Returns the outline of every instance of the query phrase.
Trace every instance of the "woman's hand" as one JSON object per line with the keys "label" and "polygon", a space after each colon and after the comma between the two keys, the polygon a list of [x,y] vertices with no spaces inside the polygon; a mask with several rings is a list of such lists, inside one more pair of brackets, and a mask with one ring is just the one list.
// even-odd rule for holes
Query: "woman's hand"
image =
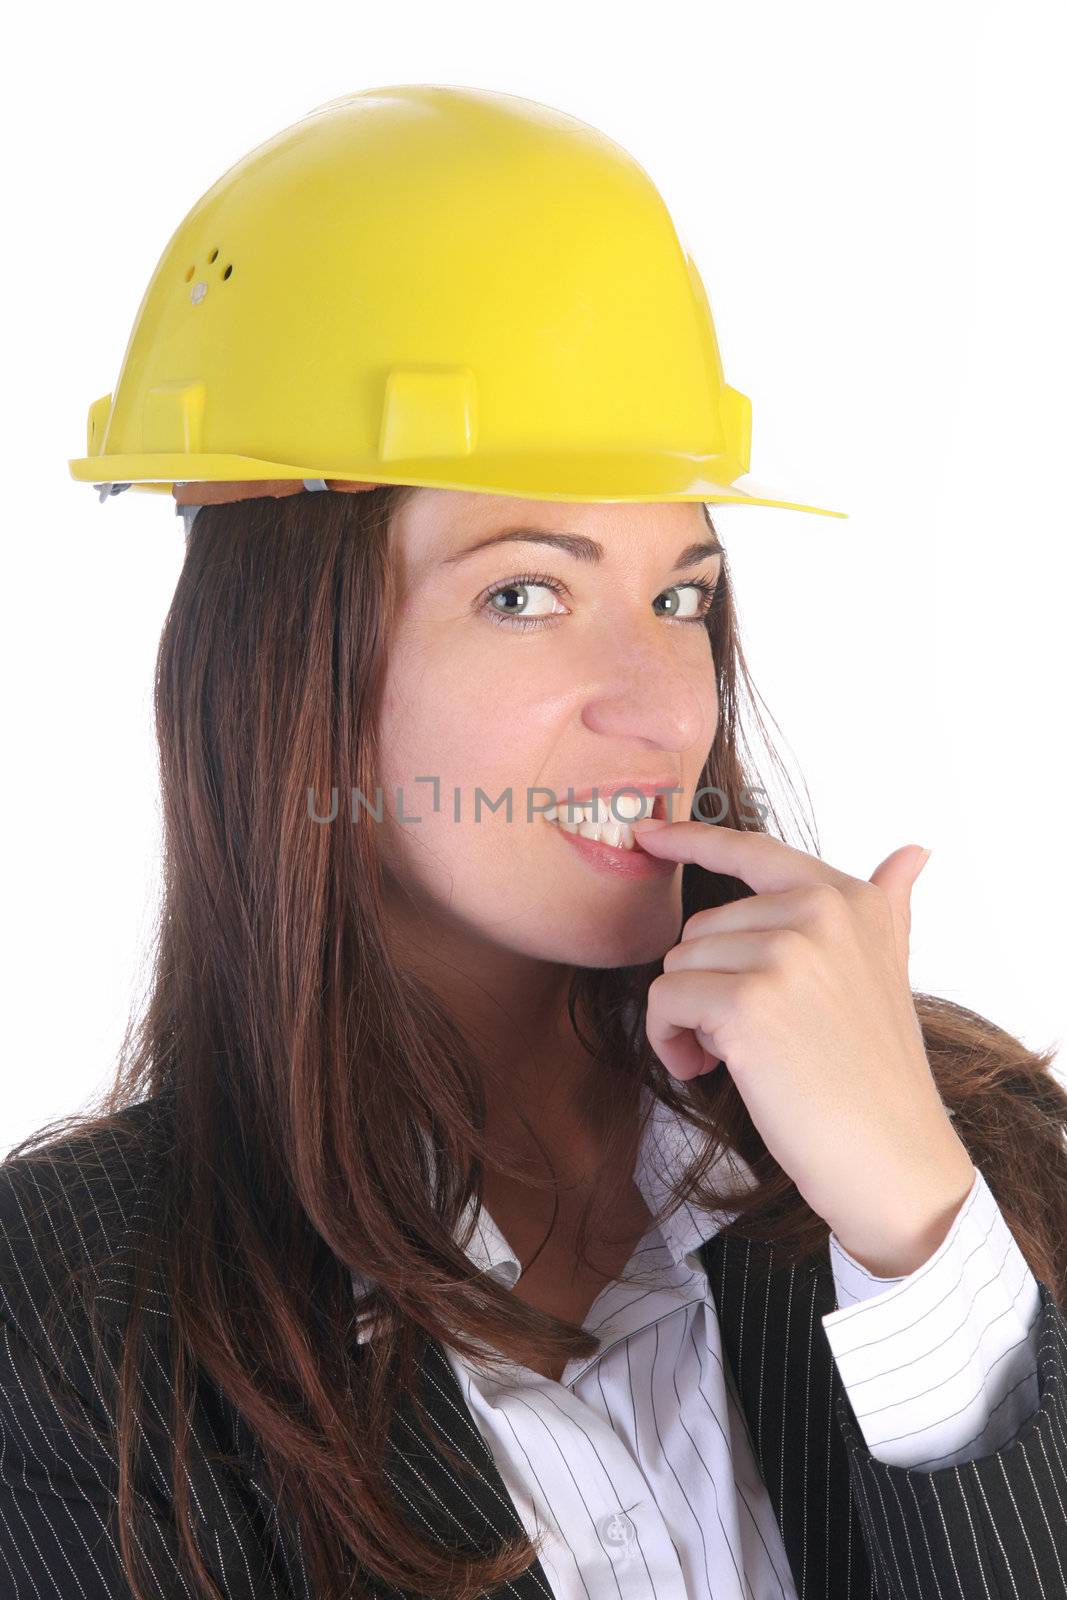
{"label": "woman's hand", "polygon": [[845,1248],[877,1275],[910,1273],[936,1250],[971,1187],[976,1171],[948,1116],[930,1068],[909,984],[910,893],[927,856],[914,844],[893,851],[864,882],[768,835],[697,821],[645,822],[634,825],[640,847],[657,856],[691,862],[744,881],[756,892],[749,898],[691,915],[648,992],[646,1032],[655,1053],[672,1076],[684,1081],[722,1065],[729,1071],[768,1149]]}

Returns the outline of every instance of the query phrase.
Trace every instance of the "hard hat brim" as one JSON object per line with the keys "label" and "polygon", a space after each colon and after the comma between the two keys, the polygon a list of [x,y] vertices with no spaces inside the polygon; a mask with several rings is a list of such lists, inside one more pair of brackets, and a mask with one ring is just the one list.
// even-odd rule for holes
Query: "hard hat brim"
{"label": "hard hat brim", "polygon": [[797,499],[758,483],[747,473],[726,481],[723,471],[716,472],[716,459],[677,452],[642,453],[607,451],[562,454],[551,457],[515,456],[474,457],[443,463],[425,459],[391,462],[388,468],[366,462],[296,464],[273,462],[235,454],[100,454],[67,461],[74,480],[103,484],[127,484],[133,489],[169,494],[175,483],[194,481],[238,481],[284,479],[340,479],[477,492],[521,498],[587,502],[703,501],[709,503],[760,505],[841,518],[850,514]]}

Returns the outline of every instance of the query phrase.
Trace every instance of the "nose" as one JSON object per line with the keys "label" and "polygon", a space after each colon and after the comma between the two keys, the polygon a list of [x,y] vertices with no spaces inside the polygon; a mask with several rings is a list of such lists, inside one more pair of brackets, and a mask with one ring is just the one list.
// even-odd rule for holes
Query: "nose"
{"label": "nose", "polygon": [[696,625],[653,617],[648,627],[615,627],[598,631],[597,647],[588,663],[582,707],[583,722],[593,733],[612,739],[614,749],[621,753],[624,743],[679,754],[699,746],[703,755],[711,744],[719,712],[713,658],[705,634],[698,637],[704,648],[694,649],[675,635],[682,628],[696,630]]}

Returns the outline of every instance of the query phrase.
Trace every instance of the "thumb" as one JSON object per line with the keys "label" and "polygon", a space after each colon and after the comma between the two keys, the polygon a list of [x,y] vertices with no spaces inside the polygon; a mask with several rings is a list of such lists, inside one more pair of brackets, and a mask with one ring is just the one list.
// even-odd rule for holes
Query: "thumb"
{"label": "thumb", "polygon": [[899,919],[904,937],[904,954],[906,958],[911,919],[910,897],[915,882],[928,861],[931,851],[915,845],[907,845],[897,849],[882,861],[871,875],[869,881],[884,889]]}

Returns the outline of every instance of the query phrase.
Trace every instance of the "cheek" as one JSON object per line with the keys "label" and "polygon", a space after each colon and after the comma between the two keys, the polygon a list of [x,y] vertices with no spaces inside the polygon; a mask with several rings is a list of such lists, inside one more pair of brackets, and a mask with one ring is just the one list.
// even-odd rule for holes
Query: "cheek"
{"label": "cheek", "polygon": [[[454,629],[449,647],[435,650],[424,640],[394,649],[385,685],[380,720],[380,781],[387,825],[389,854],[399,847],[408,866],[423,877],[444,867],[509,871],[515,836],[534,825],[525,822],[527,788],[538,784],[558,731],[565,687],[562,675],[558,689],[544,680],[543,662],[536,675],[536,703],[521,673],[501,671],[501,649],[491,650],[492,641],[475,643],[474,648],[456,648]],[[397,824],[394,818],[401,803],[404,816],[421,820]],[[506,794],[511,791],[512,821],[507,821]],[[475,822],[475,800],[480,789],[479,819]],[[503,796],[505,801],[494,811],[489,806]]]}
{"label": "cheek", "polygon": [[[488,622],[458,626],[455,617],[421,625],[396,641],[390,657],[381,716],[383,783],[395,784],[421,775],[439,778],[443,792],[459,786],[464,817],[472,814],[475,789],[480,786],[492,799],[511,784],[514,807],[519,807],[520,785],[534,783],[572,709],[574,679],[560,655],[550,662],[543,651],[528,651],[499,636],[503,629]],[[430,784],[423,784],[411,793],[432,793]]]}
{"label": "cheek", "polygon": [[[398,662],[387,678],[380,726],[384,783],[412,782],[415,777],[437,778],[444,788],[461,787],[464,803],[486,776],[505,771],[514,779],[514,759],[529,743],[525,709],[514,684],[478,660],[461,659],[455,652],[435,658],[420,654]],[[426,782],[411,792],[432,794],[432,786]]]}

